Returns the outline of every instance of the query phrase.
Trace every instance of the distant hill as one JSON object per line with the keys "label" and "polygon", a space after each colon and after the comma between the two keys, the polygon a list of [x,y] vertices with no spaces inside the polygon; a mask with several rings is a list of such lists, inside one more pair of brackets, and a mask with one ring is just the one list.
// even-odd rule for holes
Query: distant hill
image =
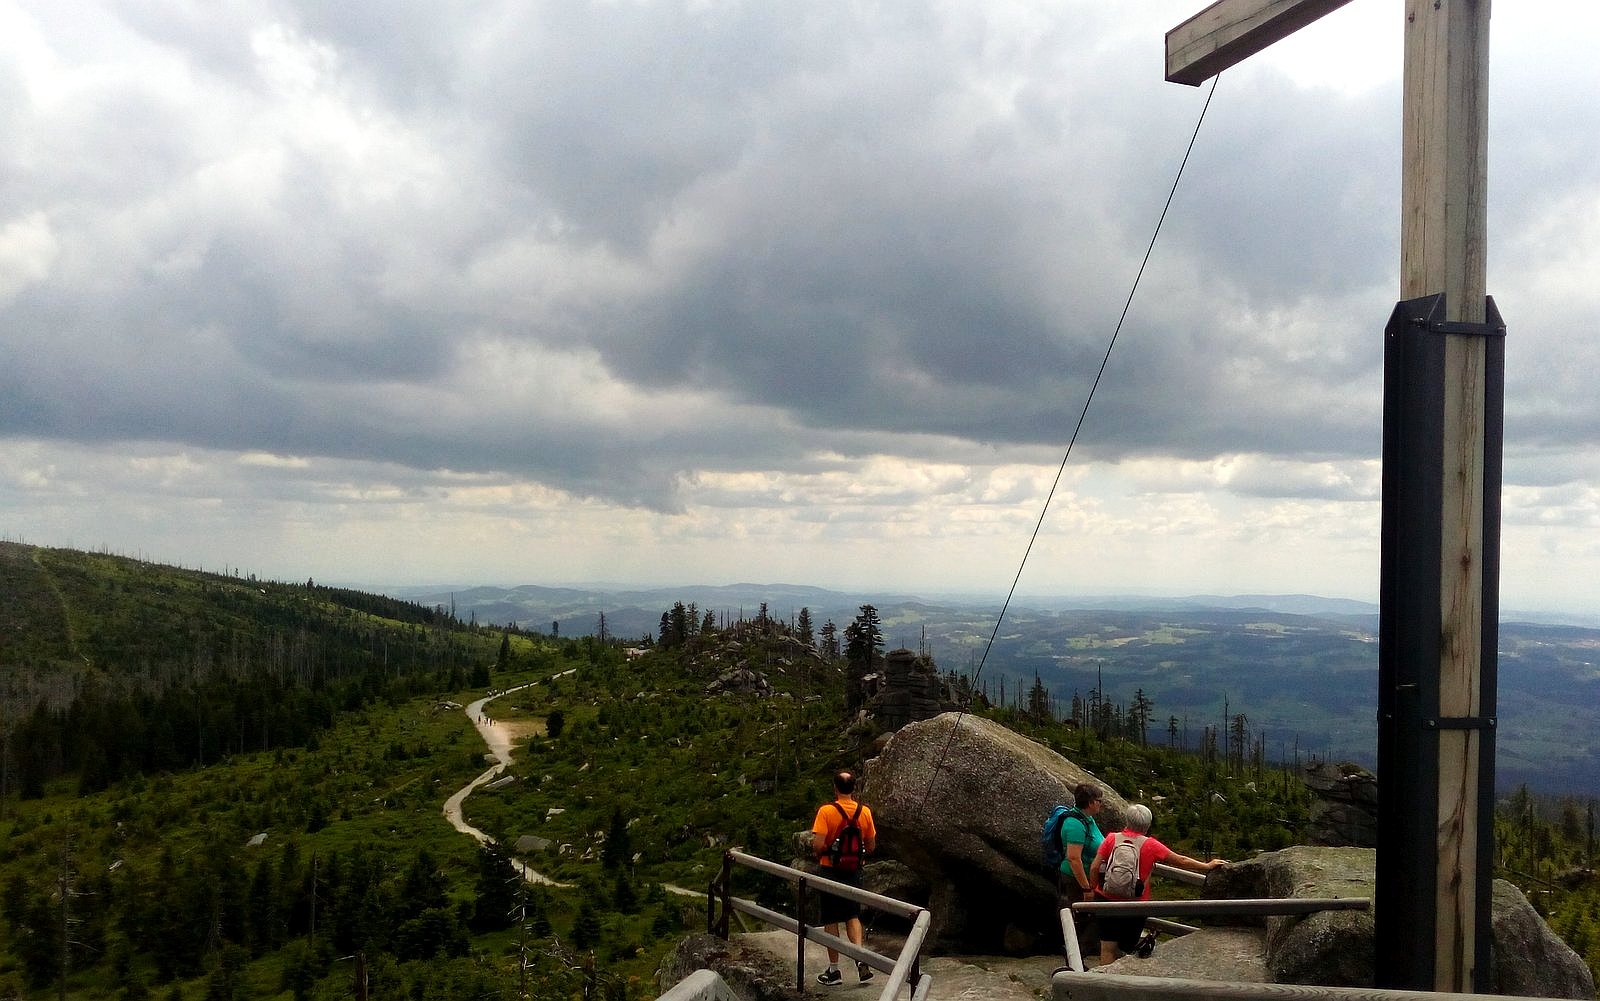
{"label": "distant hill", "polygon": [[31,794],[61,774],[79,773],[86,788],[99,789],[118,776],[204,763],[225,752],[302,746],[341,709],[352,709],[381,696],[459,689],[494,660],[501,637],[477,630],[434,608],[384,595],[304,583],[286,583],[166,566],[120,556],[0,542],[0,777]]}
{"label": "distant hill", "polygon": [[[1107,698],[1127,704],[1141,691],[1154,702],[1163,742],[1174,717],[1178,743],[1198,744],[1206,726],[1221,726],[1224,715],[1244,714],[1273,757],[1318,755],[1375,765],[1378,608],[1372,603],[1310,595],[1030,596],[1015,599],[990,649],[1000,602],[879,594],[850,594],[796,584],[748,584],[607,590],[545,587],[401,588],[390,593],[425,605],[452,608],[459,617],[546,631],[557,621],[562,636],[592,633],[603,611],[610,635],[627,639],[655,634],[662,613],[678,600],[729,617],[752,614],[765,601],[772,616],[786,621],[805,606],[818,626],[831,619],[842,631],[864,602],[877,606],[888,646],[930,650],[941,668],[975,675],[993,699],[1010,702],[1038,676],[1064,707],[1103,683]],[[1499,687],[1498,774],[1502,788],[1524,784],[1542,791],[1600,794],[1600,630],[1580,626],[1502,622]]]}
{"label": "distant hill", "polygon": [[[1372,604],[1306,595],[1028,596],[1015,599],[997,633],[998,600],[934,598],[884,592],[852,594],[795,584],[743,584],[670,588],[498,587],[394,588],[386,592],[264,580],[159,566],[121,557],[0,543],[0,700],[15,714],[46,698],[62,706],[85,676],[117,679],[162,689],[232,664],[266,664],[299,678],[321,671],[331,680],[363,685],[363,677],[415,677],[419,684],[449,682],[493,654],[495,639],[474,629],[495,624],[570,637],[592,635],[603,612],[610,636],[629,642],[655,636],[662,615],[678,600],[728,621],[755,615],[764,602],[771,617],[787,623],[805,607],[818,630],[830,620],[842,632],[865,602],[877,606],[886,645],[929,651],[941,668],[971,675],[995,702],[1014,703],[1038,676],[1066,716],[1074,699],[1103,686],[1106,699],[1127,706],[1140,693],[1154,702],[1152,739],[1193,747],[1227,716],[1242,714],[1273,758],[1315,755],[1375,764],[1377,615]],[[1571,625],[1503,621],[1500,646],[1498,773],[1502,788],[1524,783],[1538,791],[1600,793],[1600,630]]]}

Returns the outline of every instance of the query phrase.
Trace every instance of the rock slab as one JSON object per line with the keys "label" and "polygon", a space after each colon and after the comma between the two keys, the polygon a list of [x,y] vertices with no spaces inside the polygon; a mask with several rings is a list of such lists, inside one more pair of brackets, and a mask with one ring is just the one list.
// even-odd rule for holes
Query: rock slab
{"label": "rock slab", "polygon": [[[1496,993],[1532,997],[1595,998],[1593,977],[1583,960],[1553,932],[1514,885],[1498,879],[1493,883],[1491,980]],[[1374,986],[1374,923],[1371,913],[1339,911],[1300,917],[1267,917],[1264,961],[1272,983],[1365,987]],[[1296,846],[1219,869],[1208,879],[1204,893],[1208,898],[1311,897],[1373,897],[1376,853],[1373,849]]]}
{"label": "rock slab", "polygon": [[1127,803],[1104,782],[1047,747],[985,719],[956,713],[946,713],[903,727],[866,769],[862,797],[874,810],[881,852],[911,868],[928,885],[933,945],[942,951],[999,952],[1009,940],[1013,949],[1027,942],[1060,937],[1054,880],[1042,863],[1039,841],[1041,827],[1052,806],[1070,801],[1077,783],[1091,781],[1105,789],[1105,804],[1098,820],[1104,830],[1120,829]]}

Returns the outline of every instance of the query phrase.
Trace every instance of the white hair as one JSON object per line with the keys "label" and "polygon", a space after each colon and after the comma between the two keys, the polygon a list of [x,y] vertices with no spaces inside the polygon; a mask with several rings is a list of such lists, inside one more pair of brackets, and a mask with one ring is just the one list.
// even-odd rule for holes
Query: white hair
{"label": "white hair", "polygon": [[1142,804],[1134,804],[1128,808],[1125,823],[1128,829],[1141,834],[1147,834],[1153,821],[1152,811],[1146,806]]}

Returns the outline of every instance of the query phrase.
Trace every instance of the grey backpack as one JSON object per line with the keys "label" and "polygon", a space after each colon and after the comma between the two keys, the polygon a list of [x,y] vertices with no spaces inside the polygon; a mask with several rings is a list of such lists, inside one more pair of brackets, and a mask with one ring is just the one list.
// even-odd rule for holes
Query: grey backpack
{"label": "grey backpack", "polygon": [[1140,855],[1146,836],[1127,837],[1121,834],[1113,835],[1115,842],[1109,858],[1102,871],[1101,891],[1107,898],[1130,900],[1140,898],[1145,885],[1140,877]]}

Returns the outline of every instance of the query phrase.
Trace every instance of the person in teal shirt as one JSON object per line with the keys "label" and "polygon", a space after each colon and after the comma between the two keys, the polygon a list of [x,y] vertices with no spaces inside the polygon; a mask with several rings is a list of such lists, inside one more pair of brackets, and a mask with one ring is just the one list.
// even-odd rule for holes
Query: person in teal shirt
{"label": "person in teal shirt", "polygon": [[[1097,855],[1104,836],[1095,818],[1103,806],[1103,790],[1095,784],[1084,782],[1074,788],[1075,812],[1069,813],[1061,823],[1060,832],[1063,854],[1058,881],[1059,906],[1065,908],[1090,896],[1091,881],[1088,869]],[[1086,916],[1076,916],[1076,924],[1082,955],[1093,955],[1099,944],[1098,936]]]}
{"label": "person in teal shirt", "polygon": [[1103,789],[1091,783],[1081,783],[1073,789],[1076,812],[1068,814],[1061,824],[1060,833],[1063,850],[1063,861],[1060,866],[1063,889],[1069,891],[1076,888],[1081,894],[1089,889],[1090,881],[1087,867],[1095,857],[1104,838],[1095,818],[1103,806]]}

